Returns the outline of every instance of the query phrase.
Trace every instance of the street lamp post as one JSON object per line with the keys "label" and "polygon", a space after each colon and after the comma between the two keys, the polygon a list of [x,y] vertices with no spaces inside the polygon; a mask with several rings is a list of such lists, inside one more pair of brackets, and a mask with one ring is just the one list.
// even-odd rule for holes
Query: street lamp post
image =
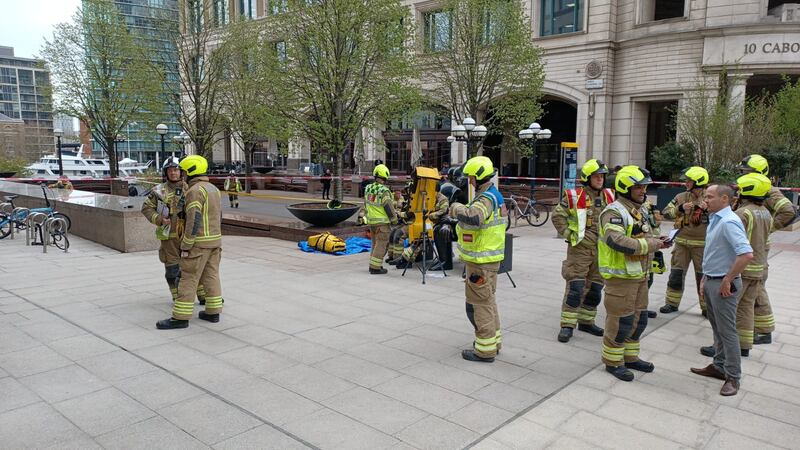
{"label": "street lamp post", "polygon": [[63,130],[59,128],[53,130],[53,134],[57,137],[57,151],[59,170],[59,176],[64,176],[63,170],[62,151],[62,147],[61,138],[63,135]]}
{"label": "street lamp post", "polygon": [[[183,130],[180,134],[173,137],[173,141],[180,146],[181,154],[180,152],[179,158],[183,158],[185,154],[185,146],[191,139],[189,135]],[[175,156],[173,151],[172,157]]]}
{"label": "street lamp post", "polygon": [[161,123],[156,126],[156,132],[160,135],[160,139],[161,147],[160,152],[156,151],[156,169],[160,171],[160,156],[163,156],[165,151],[165,136],[168,131],[168,126],[162,123]]}
{"label": "street lamp post", "polygon": [[550,129],[542,129],[538,123],[532,122],[529,127],[519,131],[518,135],[521,140],[526,143],[531,142],[531,154],[529,158],[528,169],[528,174],[530,179],[531,199],[534,195],[535,181],[535,163],[536,155],[535,151],[537,141],[549,139],[552,134]]}
{"label": "street lamp post", "polygon": [[472,141],[480,142],[485,138],[488,132],[487,128],[482,125],[477,125],[474,119],[468,116],[467,116],[461,124],[454,125],[451,129],[451,134],[446,140],[451,143],[457,141],[462,142],[466,142],[467,156],[468,160],[471,156]]}
{"label": "street lamp post", "polygon": [[114,141],[114,149],[113,147],[114,155],[114,159],[117,177],[119,177],[119,156],[117,150],[117,143],[126,141],[126,138],[123,136],[118,134],[115,138]]}

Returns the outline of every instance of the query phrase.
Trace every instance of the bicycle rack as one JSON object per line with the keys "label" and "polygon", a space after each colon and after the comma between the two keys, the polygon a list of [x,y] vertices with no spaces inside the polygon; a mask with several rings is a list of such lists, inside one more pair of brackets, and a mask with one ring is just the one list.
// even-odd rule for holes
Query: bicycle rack
{"label": "bicycle rack", "polygon": [[11,221],[10,239],[14,239],[14,233],[16,226],[15,222],[17,217],[23,216],[27,218],[30,216],[30,209],[23,207],[17,207],[12,210]]}
{"label": "bicycle rack", "polygon": [[[43,253],[47,253],[47,246],[55,242],[51,242],[54,232],[60,232],[66,239],[68,231],[66,220],[60,217],[48,217],[44,223],[44,234]],[[68,245],[64,245],[64,253],[68,252]]]}
{"label": "bicycle rack", "polygon": [[37,227],[42,227],[48,218],[46,214],[38,212],[30,213],[26,219],[26,245],[30,247],[32,238],[35,243]]}

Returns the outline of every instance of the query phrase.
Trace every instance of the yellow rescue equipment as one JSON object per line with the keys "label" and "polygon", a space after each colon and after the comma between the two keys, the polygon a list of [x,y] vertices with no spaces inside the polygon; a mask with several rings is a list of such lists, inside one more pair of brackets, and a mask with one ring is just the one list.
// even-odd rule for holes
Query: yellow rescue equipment
{"label": "yellow rescue equipment", "polygon": [[309,247],[313,247],[317,250],[329,253],[342,252],[346,250],[346,245],[345,241],[329,232],[323,232],[325,233],[310,236],[307,240]]}

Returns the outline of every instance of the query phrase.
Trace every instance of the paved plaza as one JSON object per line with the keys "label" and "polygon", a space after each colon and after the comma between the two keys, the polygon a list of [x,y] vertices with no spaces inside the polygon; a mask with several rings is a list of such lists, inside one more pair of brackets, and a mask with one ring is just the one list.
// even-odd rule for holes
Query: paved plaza
{"label": "paved plaza", "polygon": [[[504,276],[499,276],[497,294],[504,334],[503,351],[494,364],[464,362],[459,355],[474,339],[465,315],[460,265],[445,278],[433,274],[423,286],[418,272],[393,270],[386,276],[367,275],[368,254],[341,257],[302,253],[293,242],[262,238],[224,236],[222,270],[225,311],[218,325],[192,319],[189,329],[156,331],[155,322],[168,316],[171,304],[156,252],[123,254],[73,236],[70,253],[25,246],[24,238],[0,242],[0,448],[58,448],[371,449],[698,448],[797,448],[800,435],[800,312],[797,275],[800,262],[800,232],[775,234],[768,284],[778,325],[771,345],[757,346],[743,362],[742,389],[736,397],[719,397],[720,381],[691,375],[688,368],[708,364],[697,348],[711,343],[711,328],[700,315],[695,293],[688,293],[679,313],[652,319],[642,343],[642,357],[655,363],[656,370],[629,383],[616,380],[600,364],[601,339],[579,331],[567,345],[556,342],[563,286],[560,272],[565,246],[548,224],[540,229],[515,228],[513,277],[517,288]],[[651,310],[663,304],[666,275],[661,275],[651,290]]]}

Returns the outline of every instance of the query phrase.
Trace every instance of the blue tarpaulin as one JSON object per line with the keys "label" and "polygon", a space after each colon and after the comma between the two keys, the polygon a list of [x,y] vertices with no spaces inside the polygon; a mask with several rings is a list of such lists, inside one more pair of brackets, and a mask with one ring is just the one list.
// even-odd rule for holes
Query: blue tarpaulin
{"label": "blue tarpaulin", "polygon": [[302,251],[312,253],[321,253],[335,255],[348,255],[371,251],[371,240],[361,237],[350,237],[345,240],[346,246],[346,250],[342,252],[328,253],[320,251],[308,245],[308,241],[302,241],[298,242],[298,246]]}

